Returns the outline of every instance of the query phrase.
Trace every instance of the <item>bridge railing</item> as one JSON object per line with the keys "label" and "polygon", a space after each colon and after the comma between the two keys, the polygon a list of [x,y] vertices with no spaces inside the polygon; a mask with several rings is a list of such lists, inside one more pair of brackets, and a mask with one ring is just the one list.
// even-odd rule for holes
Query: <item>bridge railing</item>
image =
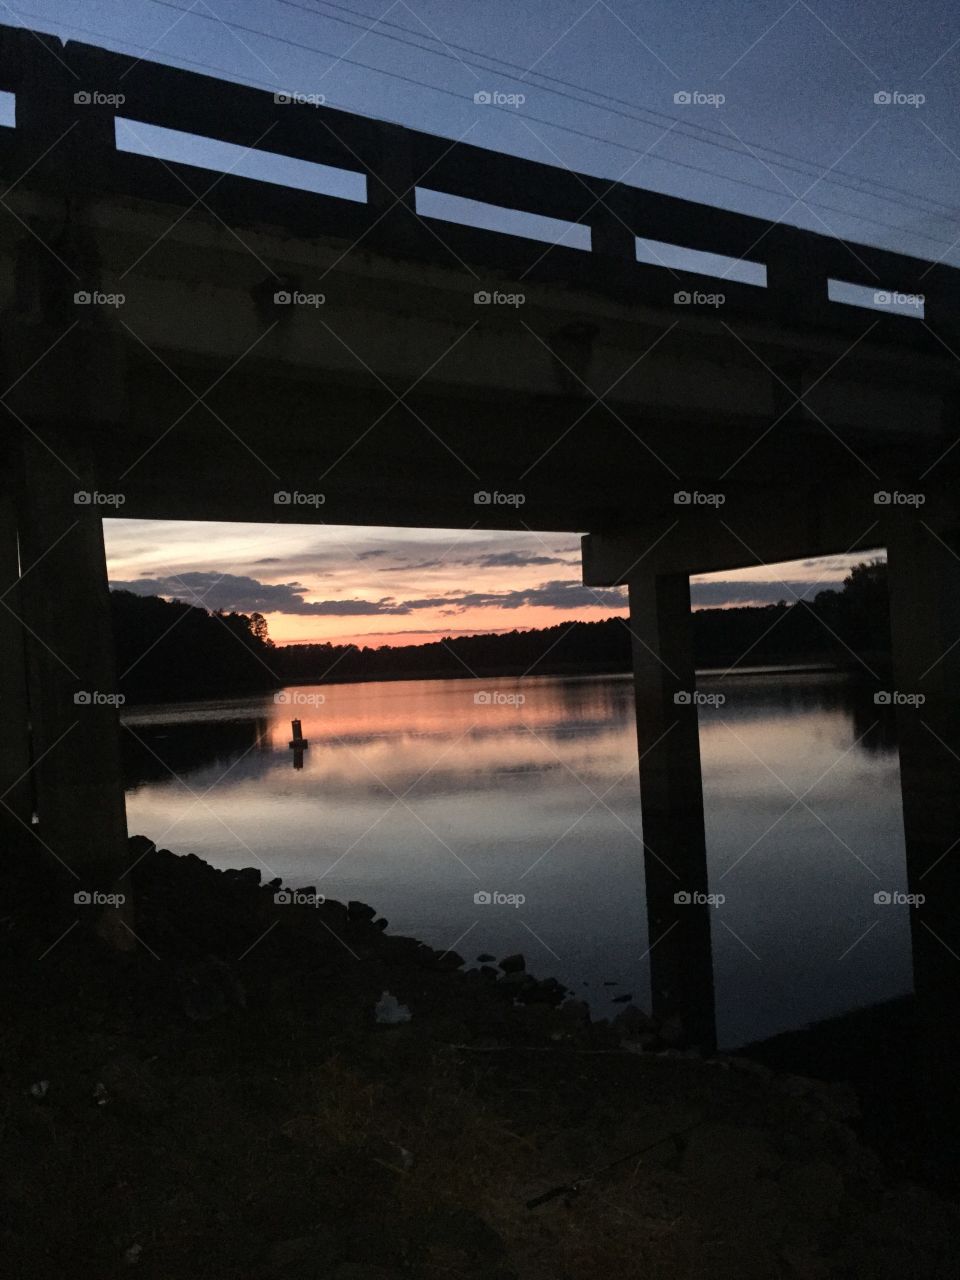
{"label": "bridge railing", "polygon": [[[636,237],[763,265],[767,274],[767,290],[743,285],[760,311],[822,323],[850,309],[828,301],[829,280],[925,297],[925,321],[952,328],[960,322],[960,270],[951,267],[515,157],[327,107],[277,101],[269,92],[144,60],[11,27],[0,27],[0,89],[16,94],[17,130],[0,148],[5,167],[28,166],[42,179],[44,148],[72,161],[72,180],[78,185],[189,201],[148,158],[118,152],[115,121],[119,118],[364,174],[367,186],[367,213],[351,208],[349,218],[380,222],[379,244],[399,230],[396,213],[415,210],[416,187],[589,227],[594,267],[576,267],[578,285],[593,271],[598,279],[611,279],[611,258],[619,280],[671,282],[663,268],[637,264]],[[230,178],[227,191],[253,182],[258,199],[239,202],[250,211],[259,206],[262,222],[299,210],[298,229],[309,223],[319,203],[337,198],[284,190],[282,200],[254,180]],[[911,321],[889,314],[896,333]],[[551,250],[572,266],[574,250]]]}

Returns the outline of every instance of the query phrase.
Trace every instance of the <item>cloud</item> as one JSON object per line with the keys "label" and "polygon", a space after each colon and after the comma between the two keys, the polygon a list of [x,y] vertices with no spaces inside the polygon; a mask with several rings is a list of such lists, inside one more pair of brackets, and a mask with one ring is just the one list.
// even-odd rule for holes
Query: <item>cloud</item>
{"label": "cloud", "polygon": [[[250,576],[210,572],[186,572],[176,575],[111,582],[115,589],[179,599],[212,610],[322,617],[407,616],[417,612],[436,611],[449,618],[476,609],[497,609],[510,612],[530,607],[574,614],[582,610],[601,608],[615,613],[628,607],[626,588],[595,588],[583,586],[578,579],[553,579],[534,586],[504,590],[472,591],[450,590],[431,595],[401,599],[391,594],[371,599],[360,598],[308,600],[309,588],[297,581],[270,585]],[[719,580],[692,584],[691,597],[696,608],[773,603],[812,597],[831,586],[821,581],[757,581]]]}
{"label": "cloud", "polygon": [[397,603],[393,597],[383,597],[377,600],[340,600],[306,601],[304,595],[308,589],[299,583],[265,584],[252,577],[206,572],[187,572],[159,578],[142,578],[129,581],[115,581],[110,584],[114,589],[131,591],[139,595],[158,595],[170,599],[174,598],[212,610],[222,609],[226,611],[276,613],[306,616],[361,616],[408,613],[410,609]]}

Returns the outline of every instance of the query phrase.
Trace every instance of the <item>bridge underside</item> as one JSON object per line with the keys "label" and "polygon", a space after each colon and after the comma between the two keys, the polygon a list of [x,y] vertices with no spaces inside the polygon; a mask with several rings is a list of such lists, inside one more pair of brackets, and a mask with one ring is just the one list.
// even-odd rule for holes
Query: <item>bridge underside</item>
{"label": "bridge underside", "polygon": [[[913,322],[835,307],[826,317],[757,304],[735,285],[723,310],[673,307],[662,282],[626,297],[615,286],[621,265],[593,264],[604,287],[592,287],[572,250],[555,250],[556,269],[519,269],[515,242],[497,271],[488,233],[443,230],[456,262],[385,251],[374,236],[361,253],[345,235],[294,236],[252,222],[237,229],[146,200],[90,197],[71,209],[47,192],[17,191],[19,221],[0,223],[0,351],[8,416],[0,457],[0,678],[8,722],[0,746],[0,795],[7,820],[27,827],[89,887],[108,884],[123,870],[125,826],[115,710],[76,702],[80,692],[115,690],[101,514],[143,518],[549,530],[583,532],[585,581],[630,587],[654,1001],[658,1014],[680,1013],[689,1041],[709,1045],[714,1035],[709,909],[677,904],[676,891],[708,891],[696,705],[676,703],[676,692],[695,689],[688,589],[691,574],[885,546],[889,552],[895,688],[927,695],[924,709],[898,708],[909,890],[925,897],[913,920],[916,980],[928,1024],[929,1072],[936,1074],[938,1028],[952,1026],[957,956],[960,710],[960,514],[957,510],[957,364],[945,340],[927,341]],[[478,289],[525,295],[521,306],[473,301]],[[923,507],[877,502],[876,493],[923,493]],[[125,296],[123,304],[73,302],[81,291]],[[284,295],[323,293],[322,304],[284,301]],[[679,285],[711,285],[686,273]]]}

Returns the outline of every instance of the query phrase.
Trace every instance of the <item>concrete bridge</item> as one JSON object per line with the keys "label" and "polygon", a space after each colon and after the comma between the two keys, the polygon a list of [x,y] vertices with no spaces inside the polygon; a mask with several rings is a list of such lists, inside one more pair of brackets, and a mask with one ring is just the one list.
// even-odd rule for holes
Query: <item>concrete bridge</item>
{"label": "concrete bridge", "polygon": [[[630,587],[654,1001],[658,1012],[681,1011],[690,1039],[712,1041],[713,1005],[708,909],[674,903],[676,890],[708,890],[696,705],[674,697],[695,687],[690,632],[690,574],[883,546],[889,551],[895,688],[926,694],[924,708],[898,708],[909,889],[926,899],[913,914],[916,977],[934,1046],[937,1026],[950,1025],[959,954],[956,844],[960,829],[960,572],[957,499],[960,294],[956,269],[574,173],[152,63],[0,27],[0,90],[16,95],[16,128],[0,129],[0,350],[4,412],[0,481],[0,679],[6,716],[0,748],[0,793],[7,822],[28,827],[87,884],[111,881],[122,867],[125,829],[115,711],[107,704],[77,705],[77,693],[114,691],[102,516],[583,531],[585,582]],[[340,198],[118,148],[118,118],[126,136],[144,139],[155,126],[348,173],[366,199]],[[568,223],[580,247],[565,247],[426,214],[435,194]],[[637,239],[718,256],[717,275],[638,262]],[[836,300],[848,288],[924,297],[911,316]],[[734,279],[746,261],[757,284]]]}

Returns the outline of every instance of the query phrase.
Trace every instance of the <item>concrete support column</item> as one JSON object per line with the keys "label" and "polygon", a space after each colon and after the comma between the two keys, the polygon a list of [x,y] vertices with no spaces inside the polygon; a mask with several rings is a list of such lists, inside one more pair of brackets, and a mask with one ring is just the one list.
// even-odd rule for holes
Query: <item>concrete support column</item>
{"label": "concrete support column", "polygon": [[100,509],[91,501],[75,500],[78,494],[94,494],[95,484],[74,441],[43,428],[45,446],[28,434],[24,439],[20,519],[21,602],[27,637],[27,672],[32,721],[39,837],[79,878],[77,888],[88,889],[109,886],[124,867],[126,851],[126,820],[121,777],[112,627]]}
{"label": "concrete support column", "polygon": [[31,759],[24,642],[20,601],[18,535],[14,504],[10,496],[0,494],[0,704],[3,720],[0,736],[0,828],[9,822],[30,827],[33,810],[33,782],[30,771]]}
{"label": "concrete support column", "polygon": [[899,700],[897,712],[908,885],[909,893],[923,896],[922,904],[911,908],[913,963],[920,1031],[921,1096],[929,1106],[928,1119],[935,1132],[948,1128],[956,1141],[959,1131],[956,1074],[960,1053],[956,1040],[956,1019],[960,989],[960,525],[932,521],[912,510],[890,511],[884,529],[888,553],[894,690],[899,695],[923,695],[923,704]]}
{"label": "concrete support column", "polygon": [[680,1016],[685,1041],[711,1050],[716,1040],[709,906],[694,899],[707,893],[707,870],[697,709],[692,696],[695,689],[689,578],[686,574],[647,574],[629,579],[630,624],[632,635],[653,1008],[656,1017]]}

